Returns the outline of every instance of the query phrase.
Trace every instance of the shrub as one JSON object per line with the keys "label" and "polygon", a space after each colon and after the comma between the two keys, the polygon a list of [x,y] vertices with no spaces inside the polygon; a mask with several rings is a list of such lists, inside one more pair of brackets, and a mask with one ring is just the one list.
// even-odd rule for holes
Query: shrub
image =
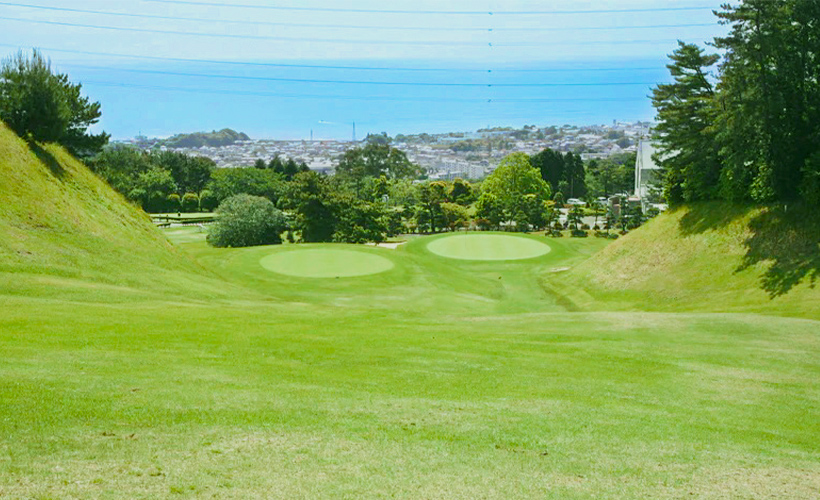
{"label": "shrub", "polygon": [[574,237],[579,237],[583,238],[588,236],[588,235],[587,231],[583,230],[579,230],[573,229],[571,232],[571,236]]}
{"label": "shrub", "polygon": [[584,223],[584,224],[581,225],[581,229],[584,230],[589,230],[590,228],[590,226],[589,225]]}
{"label": "shrub", "polygon": [[188,213],[195,212],[199,211],[199,198],[197,194],[193,193],[186,193],[182,198],[181,206],[183,211]]}
{"label": "shrub", "polygon": [[554,229],[548,232],[549,236],[554,237],[562,237],[563,235],[563,233],[559,230]]}
{"label": "shrub", "polygon": [[208,243],[216,247],[242,247],[275,244],[281,244],[281,232],[286,229],[286,220],[284,214],[274,206],[272,202],[265,198],[242,194],[231,197],[223,201],[217,209],[217,218],[207,237]]}
{"label": "shrub", "polygon": [[204,190],[200,193],[199,200],[200,208],[205,211],[210,212],[216,209],[218,205],[218,201],[216,197],[212,191],[208,190]]}
{"label": "shrub", "polygon": [[171,194],[166,197],[166,205],[165,210],[168,212],[177,212],[181,207],[181,201],[179,195],[175,194]]}

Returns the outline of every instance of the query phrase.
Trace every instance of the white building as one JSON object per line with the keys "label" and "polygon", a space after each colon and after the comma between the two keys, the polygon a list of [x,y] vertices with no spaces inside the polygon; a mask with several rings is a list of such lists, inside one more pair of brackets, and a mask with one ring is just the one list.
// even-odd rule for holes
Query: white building
{"label": "white building", "polygon": [[653,187],[659,187],[661,182],[661,167],[654,161],[653,156],[657,151],[652,142],[643,138],[638,144],[637,157],[635,171],[635,185],[634,189],[635,195],[642,200],[648,197]]}

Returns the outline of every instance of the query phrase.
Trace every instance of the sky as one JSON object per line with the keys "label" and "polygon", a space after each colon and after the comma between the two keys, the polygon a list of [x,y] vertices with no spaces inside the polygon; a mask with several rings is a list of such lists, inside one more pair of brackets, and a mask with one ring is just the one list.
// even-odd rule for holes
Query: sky
{"label": "sky", "polygon": [[56,70],[83,84],[85,95],[102,103],[103,117],[98,127],[120,140],[140,134],[162,138],[175,133],[232,128],[256,138],[293,139],[323,139],[351,139],[355,121],[358,139],[370,132],[405,133],[468,131],[489,126],[597,124],[619,121],[650,121],[654,116],[649,97],[653,85],[670,80],[665,65],[678,40],[702,44],[726,32],[712,13],[721,1],[595,0],[584,1],[414,0],[275,0],[141,0],[119,1],[0,0],[0,53],[9,55],[19,49],[40,48],[52,61]]}

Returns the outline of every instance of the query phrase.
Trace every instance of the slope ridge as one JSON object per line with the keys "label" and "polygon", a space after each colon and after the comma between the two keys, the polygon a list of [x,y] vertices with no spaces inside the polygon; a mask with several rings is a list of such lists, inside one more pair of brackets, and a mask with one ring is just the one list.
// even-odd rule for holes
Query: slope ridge
{"label": "slope ridge", "polygon": [[618,240],[572,270],[560,276],[545,277],[545,282],[583,309],[631,309],[671,311],[748,312],[816,318],[820,317],[820,288],[816,284],[820,269],[820,222],[808,210],[782,207],[751,207],[714,202],[689,205],[664,214]]}
{"label": "slope ridge", "polygon": [[26,294],[41,297],[77,289],[98,291],[97,296],[106,295],[106,291],[131,289],[135,292],[168,291],[177,289],[188,281],[192,283],[207,279],[207,273],[193,261],[173,247],[144,213],[129,203],[81,163],[57,145],[29,143],[21,139],[5,125],[0,122],[0,293]]}

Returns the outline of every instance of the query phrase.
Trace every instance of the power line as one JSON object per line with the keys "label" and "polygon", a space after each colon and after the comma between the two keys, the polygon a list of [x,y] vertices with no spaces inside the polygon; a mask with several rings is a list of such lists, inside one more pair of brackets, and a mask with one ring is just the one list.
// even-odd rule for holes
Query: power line
{"label": "power line", "polygon": [[89,80],[84,80],[83,84],[113,87],[131,88],[189,93],[284,98],[308,99],[345,100],[378,101],[413,102],[461,102],[484,103],[533,103],[556,102],[633,102],[644,101],[646,97],[638,98],[511,98],[507,99],[459,98],[414,97],[410,98],[390,96],[360,96],[313,94],[290,94],[236,90],[162,86]]}
{"label": "power line", "polygon": [[150,14],[130,13],[47,6],[8,2],[0,2],[0,5],[51,11],[148,19],[217,23],[259,26],[267,26],[334,29],[422,31],[499,32],[560,32],[569,31],[653,29],[661,29],[703,27],[717,27],[717,23],[670,24],[627,26],[557,27],[502,28],[464,27],[395,26],[375,26],[336,24],[317,24],[257,21],[251,20],[236,20],[158,15]]}
{"label": "power line", "polygon": [[[1,20],[29,23],[117,31],[124,31],[142,33],[164,34],[218,38],[246,39],[299,42],[380,45],[410,45],[433,46],[462,46],[485,47],[489,44],[482,42],[447,41],[443,40],[431,41],[365,40],[268,36],[245,34],[212,33],[154,29],[97,25],[28,19],[0,16]],[[542,43],[525,42],[491,43],[490,46],[501,47],[526,47],[604,45],[648,44],[673,43],[678,39],[646,39],[644,40],[609,40],[574,42],[556,42]],[[702,40],[702,38],[693,38],[689,40]]]}
{"label": "power line", "polygon": [[323,69],[369,71],[429,72],[502,73],[568,73],[591,72],[628,71],[658,71],[665,70],[665,67],[634,67],[602,68],[598,67],[584,68],[511,68],[490,69],[468,68],[452,68],[394,67],[370,66],[327,65],[264,62],[234,61],[152,56],[64,49],[49,47],[22,47],[18,45],[0,43],[2,47],[34,49],[51,52],[120,58],[140,59],[158,61],[181,62],[200,64],[212,64],[236,66],[259,67]]}
{"label": "power line", "polygon": [[[204,78],[230,79],[237,80],[282,82],[287,83],[305,83],[355,85],[406,86],[429,87],[471,87],[475,88],[510,87],[518,88],[549,87],[580,87],[613,86],[654,85],[658,82],[580,82],[558,83],[480,83],[448,82],[417,82],[395,81],[347,80],[319,79],[292,78],[239,75],[229,75],[202,73],[194,73],[171,71],[127,68],[116,68],[115,71],[135,73]],[[83,65],[79,64],[72,67],[102,70],[110,70],[112,68],[89,65]]]}
{"label": "power line", "polygon": [[351,9],[337,8],[280,6],[220,3],[204,2],[188,0],[143,0],[148,2],[185,5],[268,10],[315,12],[346,13],[389,14],[436,15],[465,15],[482,16],[505,15],[565,15],[588,14],[657,12],[680,11],[713,10],[715,6],[664,7],[660,8],[607,9],[595,10],[541,10],[519,11],[468,11],[446,10],[404,10],[382,9]]}

